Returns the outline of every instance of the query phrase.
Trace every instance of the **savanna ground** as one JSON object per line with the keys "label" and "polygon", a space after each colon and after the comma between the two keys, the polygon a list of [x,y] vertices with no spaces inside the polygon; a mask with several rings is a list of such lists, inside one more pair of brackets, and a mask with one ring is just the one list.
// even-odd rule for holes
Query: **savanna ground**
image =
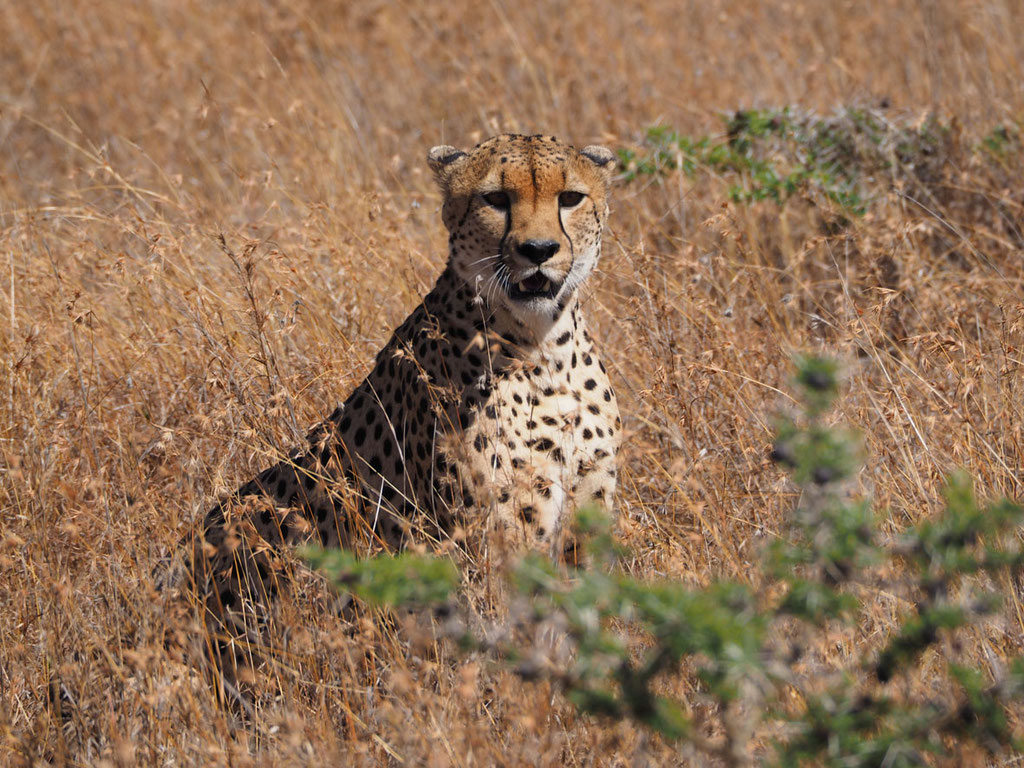
{"label": "savanna ground", "polygon": [[[793,487],[769,460],[773,415],[789,407],[791,356],[801,350],[835,355],[843,362],[846,392],[835,417],[861,430],[866,464],[858,483],[883,508],[888,532],[936,512],[945,474],[966,467],[981,497],[1024,497],[1024,294],[1022,156],[1013,134],[1024,115],[1024,8],[1011,0],[853,3],[807,2],[380,3],[14,2],[0,7],[0,360],[0,763],[187,764],[620,764],[687,759],[634,728],[579,716],[546,683],[531,684],[369,619],[350,630],[301,599],[281,609],[281,655],[254,680],[259,706],[243,714],[193,669],[199,613],[155,588],[154,575],[210,503],[292,446],[362,378],[381,343],[429,288],[444,262],[445,241],[424,153],[437,143],[471,144],[498,131],[544,131],[571,141],[640,149],[647,127],[660,123],[691,135],[722,134],[723,113],[786,105],[827,115],[847,105],[871,108],[894,125],[920,127],[934,113],[942,141],[862,180],[872,200],[864,215],[845,215],[826,199],[799,191],[786,202],[730,202],[730,180],[713,167],[619,180],[602,262],[586,302],[625,414],[618,526],[635,574],[705,584],[717,577],[756,579],[752,564],[795,502]],[[1024,592],[1007,579],[1003,612],[949,648],[992,674],[1024,645]],[[807,661],[827,669],[880,642],[906,605],[893,594],[873,594],[854,629],[837,633]],[[927,655],[906,684],[944,695]],[[699,711],[701,693],[685,675],[671,685]]]}

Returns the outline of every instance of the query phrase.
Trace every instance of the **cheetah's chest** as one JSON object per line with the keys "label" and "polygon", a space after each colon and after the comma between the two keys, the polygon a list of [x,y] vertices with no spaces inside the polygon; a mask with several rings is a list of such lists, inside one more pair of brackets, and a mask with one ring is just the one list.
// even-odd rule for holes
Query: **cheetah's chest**
{"label": "cheetah's chest", "polygon": [[464,430],[456,464],[465,484],[471,485],[477,505],[493,509],[498,520],[521,531],[528,539],[545,540],[560,530],[569,511],[594,499],[595,483],[587,481],[592,473],[608,473],[607,459],[613,459],[617,443],[618,413],[606,374],[592,354],[575,351],[557,363],[553,361],[499,377],[471,424]]}

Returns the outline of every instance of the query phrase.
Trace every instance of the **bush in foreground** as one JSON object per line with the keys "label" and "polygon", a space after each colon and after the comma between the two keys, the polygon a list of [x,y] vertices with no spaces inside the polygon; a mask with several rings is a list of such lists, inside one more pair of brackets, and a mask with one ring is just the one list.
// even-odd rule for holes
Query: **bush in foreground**
{"label": "bush in foreground", "polygon": [[[979,506],[968,478],[956,475],[947,482],[945,512],[886,541],[869,501],[851,498],[844,487],[858,468],[856,436],[824,422],[839,389],[835,363],[810,357],[799,361],[797,379],[803,414],[780,422],[771,457],[790,471],[802,494],[788,526],[762,554],[762,572],[748,583],[720,581],[705,588],[635,579],[618,567],[623,555],[612,535],[610,518],[595,510],[583,510],[574,522],[589,554],[587,565],[565,572],[544,557],[529,554],[513,569],[511,619],[482,632],[457,631],[465,650],[482,650],[526,679],[545,678],[556,683],[581,712],[634,723],[729,764],[743,765],[767,751],[778,765],[908,766],[971,749],[990,754],[1022,748],[1005,713],[1024,700],[1024,661],[1017,659],[994,675],[956,662],[956,643],[960,631],[998,609],[998,595],[982,586],[1023,568],[1024,559],[1015,530],[1024,518],[1022,507],[1005,501]],[[374,603],[395,606],[447,605],[457,586],[458,576],[448,560],[406,554],[359,560],[344,552],[309,551],[306,556],[338,586]],[[821,636],[856,622],[864,597],[883,589],[902,598],[905,609],[881,647],[856,647],[850,664],[840,670],[809,669],[802,656]],[[699,695],[712,701],[716,722],[699,723],[687,702],[666,693],[666,682],[684,668],[695,670]],[[909,684],[926,674],[941,679],[952,695],[928,695],[939,679]],[[926,654],[941,658],[941,675],[933,663],[921,669]]]}

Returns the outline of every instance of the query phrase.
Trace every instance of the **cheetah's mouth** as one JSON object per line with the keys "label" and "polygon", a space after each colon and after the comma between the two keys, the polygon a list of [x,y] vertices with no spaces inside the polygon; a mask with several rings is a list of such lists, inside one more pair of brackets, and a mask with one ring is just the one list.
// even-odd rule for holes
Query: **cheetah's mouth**
{"label": "cheetah's mouth", "polygon": [[523,301],[540,298],[555,298],[561,286],[561,281],[555,282],[546,277],[540,270],[512,285],[509,293],[512,300]]}

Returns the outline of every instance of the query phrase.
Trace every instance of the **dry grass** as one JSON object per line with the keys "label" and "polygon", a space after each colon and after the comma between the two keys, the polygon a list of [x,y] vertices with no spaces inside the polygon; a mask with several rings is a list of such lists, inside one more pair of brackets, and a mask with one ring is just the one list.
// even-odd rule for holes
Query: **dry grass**
{"label": "dry grass", "polygon": [[[544,685],[525,685],[414,637],[402,639],[367,620],[352,634],[302,601],[285,608],[280,659],[259,681],[259,707],[240,719],[189,666],[196,617],[154,590],[152,573],[213,499],[290,447],[364,375],[375,351],[431,284],[444,259],[444,240],[424,154],[436,142],[470,143],[500,130],[542,130],[581,143],[629,144],[656,120],[690,131],[715,130],[717,110],[791,104],[827,112],[837,104],[890,102],[890,115],[954,115],[961,127],[923,206],[892,192],[842,233],[827,235],[808,205],[725,206],[724,184],[708,175],[620,186],[588,307],[620,396],[629,433],[622,459],[621,535],[634,548],[633,571],[701,584],[721,575],[742,579],[793,501],[791,489],[766,459],[773,413],[786,406],[791,352],[807,348],[841,356],[848,376],[840,417],[863,430],[868,463],[860,478],[898,528],[937,509],[942,476],[959,465],[973,473],[981,496],[1024,497],[1024,331],[1021,167],[979,163],[969,148],[995,123],[1024,117],[1024,12],[1012,0],[877,4],[704,2],[456,3],[59,3],[14,1],[0,9],[0,252],[3,256],[0,333],[0,763],[148,764],[359,763],[450,764],[623,764],[672,753],[629,728],[580,718]],[[1019,585],[1008,583],[1005,615],[973,633],[963,653],[986,670],[1023,649],[1024,603]],[[823,664],[840,664],[857,647],[878,642],[904,605],[884,593],[871,598],[858,630],[820,651]],[[216,243],[222,231],[231,249],[256,265],[249,282]],[[932,686],[926,658],[917,685]]]}

